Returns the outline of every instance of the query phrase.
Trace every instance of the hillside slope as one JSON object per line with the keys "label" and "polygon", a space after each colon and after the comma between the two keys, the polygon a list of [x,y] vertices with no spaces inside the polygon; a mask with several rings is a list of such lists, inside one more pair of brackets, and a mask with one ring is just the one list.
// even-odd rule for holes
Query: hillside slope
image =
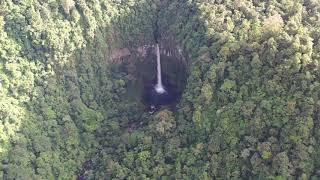
{"label": "hillside slope", "polygon": [[[158,179],[243,179],[320,179],[320,132],[319,128],[320,88],[319,78],[320,42],[320,0],[294,1],[290,0],[258,1],[243,0],[229,1],[218,0],[213,2],[191,0],[157,1],[146,0],[128,1],[99,0],[93,1],[75,0],[43,1],[39,0],[15,1],[0,1],[0,176],[4,179]],[[188,81],[180,101],[175,109],[165,107],[150,115],[136,98],[124,98],[133,91],[129,85],[134,79],[131,73],[123,70],[123,65],[109,61],[112,49],[134,49],[142,45],[154,43],[154,28],[157,21],[162,39],[173,39],[182,49],[187,62]],[[133,55],[132,59],[140,59]]]}

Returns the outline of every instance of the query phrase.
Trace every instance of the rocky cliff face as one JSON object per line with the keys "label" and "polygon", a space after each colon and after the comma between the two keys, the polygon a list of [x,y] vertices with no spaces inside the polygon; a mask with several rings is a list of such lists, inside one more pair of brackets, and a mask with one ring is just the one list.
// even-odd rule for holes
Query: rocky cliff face
{"label": "rocky cliff face", "polygon": [[[129,47],[109,49],[107,50],[109,55],[107,61],[117,63],[121,62],[123,59],[129,56],[134,56],[132,55],[139,57],[144,58],[149,54],[147,53],[151,53],[155,54],[155,44],[144,44],[136,48]],[[178,60],[181,61],[185,61],[181,47],[178,45],[169,41],[160,41],[160,54],[166,56],[173,57]]]}

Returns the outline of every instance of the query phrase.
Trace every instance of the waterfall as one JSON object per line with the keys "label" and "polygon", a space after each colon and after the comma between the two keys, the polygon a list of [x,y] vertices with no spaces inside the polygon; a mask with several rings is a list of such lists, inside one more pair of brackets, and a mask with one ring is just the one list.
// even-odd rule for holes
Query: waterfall
{"label": "waterfall", "polygon": [[160,50],[158,42],[156,45],[157,64],[157,84],[155,85],[155,89],[157,93],[161,94],[165,92],[166,92],[166,91],[163,86],[162,84],[161,71],[161,67],[160,54]]}

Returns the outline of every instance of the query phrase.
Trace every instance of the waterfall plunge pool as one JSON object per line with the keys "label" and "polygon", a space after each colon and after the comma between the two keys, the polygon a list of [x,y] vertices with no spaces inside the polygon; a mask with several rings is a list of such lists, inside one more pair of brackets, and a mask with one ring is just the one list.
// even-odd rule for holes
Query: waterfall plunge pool
{"label": "waterfall plunge pool", "polygon": [[142,100],[145,105],[149,108],[149,112],[152,113],[157,110],[160,106],[167,105],[172,103],[179,99],[181,95],[181,91],[176,87],[176,83],[174,82],[170,82],[170,78],[171,79],[168,75],[164,75],[162,72],[161,60],[164,60],[162,55],[160,55],[160,49],[159,44],[156,44],[155,48],[156,60],[156,78],[150,83],[145,84],[144,91],[143,90]]}
{"label": "waterfall plunge pool", "polygon": [[[126,54],[131,54],[123,57],[120,66],[119,70],[126,74],[132,79],[128,83],[126,89],[126,94],[122,98],[128,101],[135,101],[140,103],[149,111],[152,105],[155,109],[159,109],[162,106],[169,106],[174,108],[178,102],[185,87],[187,77],[186,60],[178,53],[178,49],[174,47],[166,48],[165,50],[160,48],[161,60],[161,76],[162,81],[161,83],[165,89],[165,93],[156,93],[155,87],[158,83],[157,59],[156,52],[156,46],[150,46],[143,51],[137,54],[128,53]],[[168,51],[169,48],[171,52]],[[164,45],[160,46],[163,47]]]}

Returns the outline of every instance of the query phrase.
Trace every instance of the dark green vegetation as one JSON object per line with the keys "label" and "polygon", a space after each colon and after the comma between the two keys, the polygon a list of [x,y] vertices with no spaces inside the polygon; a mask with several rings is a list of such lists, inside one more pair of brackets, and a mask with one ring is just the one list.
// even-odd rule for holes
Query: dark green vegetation
{"label": "dark green vegetation", "polygon": [[[320,55],[320,0],[272,0],[268,1],[218,0],[210,2],[174,0],[170,2],[142,0],[120,1],[98,0],[94,1],[76,0],[43,1],[39,0],[0,0],[0,177],[4,179],[75,179],[78,175],[88,179],[155,179],[159,177],[169,179],[318,179],[320,172],[320,73],[319,69]],[[163,108],[152,116],[146,112],[140,102],[126,97],[130,91],[131,74],[121,70],[120,65],[107,61],[110,56],[109,50],[124,47],[131,49],[154,42],[152,28],[157,18],[162,38],[173,38],[182,48],[187,61],[188,79],[182,98],[176,109]]]}

